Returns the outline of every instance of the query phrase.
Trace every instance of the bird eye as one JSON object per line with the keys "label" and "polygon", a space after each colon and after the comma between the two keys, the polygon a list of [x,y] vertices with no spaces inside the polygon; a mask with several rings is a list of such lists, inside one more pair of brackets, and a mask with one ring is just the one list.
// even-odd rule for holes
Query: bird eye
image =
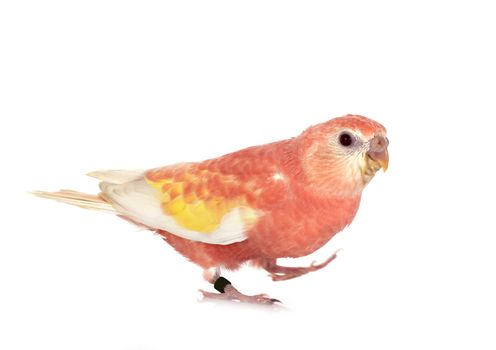
{"label": "bird eye", "polygon": [[346,147],[348,147],[352,145],[354,140],[352,135],[349,135],[351,134],[347,132],[343,132],[339,137],[339,140],[340,144]]}

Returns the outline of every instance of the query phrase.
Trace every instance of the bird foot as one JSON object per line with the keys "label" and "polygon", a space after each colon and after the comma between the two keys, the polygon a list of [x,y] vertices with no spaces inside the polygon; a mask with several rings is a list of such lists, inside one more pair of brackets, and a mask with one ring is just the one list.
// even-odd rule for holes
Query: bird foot
{"label": "bird foot", "polygon": [[265,294],[251,295],[247,295],[243,294],[236,289],[232,285],[228,280],[223,277],[219,277],[215,282],[214,287],[221,293],[214,293],[205,291],[200,289],[199,291],[201,292],[204,298],[222,300],[227,300],[240,302],[260,304],[267,305],[271,305],[275,303],[280,302],[278,299],[271,298]]}
{"label": "bird foot", "polygon": [[318,264],[314,261],[310,266],[306,267],[290,267],[277,265],[276,261],[272,261],[267,263],[263,266],[265,270],[269,272],[271,277],[273,281],[280,281],[292,279],[314,271],[320,270],[326,266],[337,257],[338,250],[331,256],[322,263]]}

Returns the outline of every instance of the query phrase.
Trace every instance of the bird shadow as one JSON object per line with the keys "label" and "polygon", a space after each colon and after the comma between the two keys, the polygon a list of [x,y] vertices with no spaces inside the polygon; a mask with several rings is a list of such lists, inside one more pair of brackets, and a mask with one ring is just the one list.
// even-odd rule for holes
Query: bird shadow
{"label": "bird shadow", "polygon": [[254,310],[263,312],[276,313],[280,313],[289,312],[292,310],[290,308],[281,302],[276,302],[272,304],[262,304],[242,302],[231,300],[227,300],[208,298],[201,296],[198,300],[198,304],[203,305],[212,305],[215,309],[228,310],[232,309],[241,310]]}

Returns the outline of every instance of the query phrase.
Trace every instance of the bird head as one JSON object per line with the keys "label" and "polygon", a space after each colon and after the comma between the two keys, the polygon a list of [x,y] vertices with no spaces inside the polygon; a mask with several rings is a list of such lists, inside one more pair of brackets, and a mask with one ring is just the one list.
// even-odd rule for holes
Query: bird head
{"label": "bird head", "polygon": [[298,138],[299,152],[304,178],[308,186],[322,195],[332,195],[345,197],[359,195],[364,188],[381,168],[386,172],[389,160],[388,151],[388,140],[386,136],[386,129],[380,124],[363,116],[353,115],[346,115],[311,127],[302,133]]}

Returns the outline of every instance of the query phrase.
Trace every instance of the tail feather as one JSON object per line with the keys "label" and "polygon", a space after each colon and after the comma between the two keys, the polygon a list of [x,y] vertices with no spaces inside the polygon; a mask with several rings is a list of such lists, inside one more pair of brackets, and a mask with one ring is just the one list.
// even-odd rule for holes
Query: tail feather
{"label": "tail feather", "polygon": [[50,199],[87,209],[109,212],[110,213],[117,214],[117,212],[109,202],[108,202],[102,197],[98,195],[92,195],[70,190],[59,190],[61,191],[54,192],[34,191],[33,194],[39,197],[44,198]]}

